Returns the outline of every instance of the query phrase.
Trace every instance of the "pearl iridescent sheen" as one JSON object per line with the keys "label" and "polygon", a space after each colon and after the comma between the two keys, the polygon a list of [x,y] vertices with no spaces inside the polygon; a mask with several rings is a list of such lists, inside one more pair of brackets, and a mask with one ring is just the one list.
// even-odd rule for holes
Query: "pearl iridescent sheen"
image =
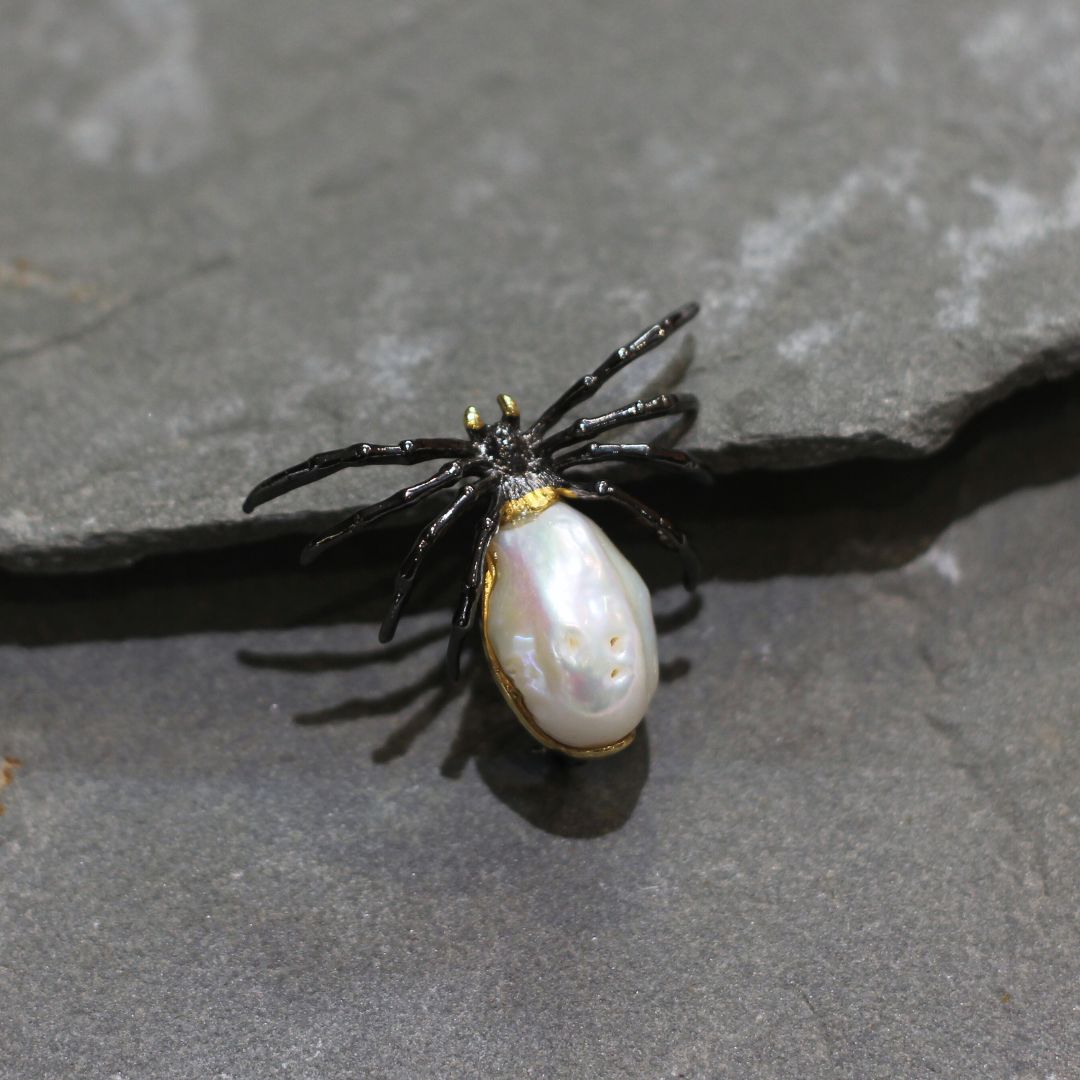
{"label": "pearl iridescent sheen", "polygon": [[508,701],[525,724],[552,744],[583,751],[600,751],[628,740],[644,716],[658,684],[658,657],[650,594],[639,574],[593,521],[561,500],[503,525],[492,543],[494,581],[487,592],[483,612],[485,646]]}

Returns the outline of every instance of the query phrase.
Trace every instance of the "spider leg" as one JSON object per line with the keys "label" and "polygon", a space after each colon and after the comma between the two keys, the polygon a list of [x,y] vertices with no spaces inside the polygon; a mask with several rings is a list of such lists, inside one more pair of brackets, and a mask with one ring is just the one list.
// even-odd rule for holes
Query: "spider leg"
{"label": "spider leg", "polygon": [[403,441],[388,445],[359,443],[343,448],[316,454],[307,460],[273,475],[256,485],[244,501],[243,508],[247,514],[258,506],[297,488],[319,480],[345,468],[376,464],[399,464],[408,465],[441,458],[466,458],[474,455],[476,451],[472,443],[465,440],[449,438],[429,438]]}
{"label": "spider leg", "polygon": [[632,460],[642,461],[691,470],[703,478],[709,475],[698,460],[683,450],[657,447],[647,444],[608,444],[592,443],[588,446],[553,459],[553,464],[559,472],[575,466],[599,464],[610,461]]}
{"label": "spider leg", "polygon": [[468,470],[470,466],[459,461],[451,461],[425,480],[398,491],[379,502],[365,507],[339,522],[327,533],[309,542],[301,552],[301,563],[306,566],[325,551],[353,535],[375,521],[456,483]]}
{"label": "spider leg", "polygon": [[662,394],[647,401],[640,400],[599,416],[582,418],[551,435],[540,444],[539,450],[543,453],[550,453],[608,430],[629,424],[670,415],[686,415],[692,419],[698,411],[698,399],[692,394]]}
{"label": "spider leg", "polygon": [[699,563],[685,535],[663,516],[639,500],[602,479],[589,487],[572,484],[565,490],[569,496],[587,499],[602,499],[611,501],[627,510],[642,524],[652,529],[661,544],[679,554],[682,564],[684,585],[688,591],[693,591],[696,587],[700,572]]}
{"label": "spider leg", "polygon": [[614,352],[590,374],[582,376],[554,403],[545,411],[529,430],[528,437],[534,443],[568,411],[589,398],[609,379],[627,365],[659,345],[669,336],[695,317],[700,309],[697,303],[691,302],[675,310],[653,325],[645,330],[634,339]]}
{"label": "spider leg", "polygon": [[479,595],[485,571],[486,554],[499,526],[498,513],[501,501],[500,493],[496,491],[491,500],[484,516],[477,527],[474,543],[473,558],[460,595],[458,606],[453,621],[447,649],[446,662],[447,673],[452,682],[460,678],[460,655],[463,641],[475,623]]}
{"label": "spider leg", "polygon": [[498,474],[489,474],[474,484],[469,484],[462,488],[453,503],[427,525],[418,535],[400,568],[395,581],[393,598],[379,632],[379,640],[385,644],[393,638],[404,605],[412,589],[423,560],[437,541],[456,519],[477,501],[480,496],[499,480]]}

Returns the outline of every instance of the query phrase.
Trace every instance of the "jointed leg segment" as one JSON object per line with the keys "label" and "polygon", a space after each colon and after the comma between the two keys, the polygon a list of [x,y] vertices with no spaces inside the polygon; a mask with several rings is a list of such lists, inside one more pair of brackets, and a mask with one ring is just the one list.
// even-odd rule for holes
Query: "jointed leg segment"
{"label": "jointed leg segment", "polygon": [[475,623],[480,595],[486,566],[487,551],[498,530],[500,496],[496,492],[477,528],[474,540],[472,561],[462,589],[452,624],[446,659],[447,671],[450,678],[456,681],[460,676],[460,655],[463,642]]}
{"label": "jointed leg segment", "polygon": [[452,461],[443,466],[434,474],[423,481],[394,493],[382,501],[363,508],[337,524],[327,533],[308,543],[301,553],[301,564],[307,565],[328,549],[347,539],[378,519],[423,499],[458,482],[470,469],[470,465],[459,461]]}
{"label": "jointed leg segment", "polygon": [[540,448],[547,454],[606,431],[630,424],[667,416],[678,415],[696,416],[699,401],[693,394],[660,394],[649,401],[637,401],[601,415],[581,418],[545,439]]}
{"label": "jointed leg segment", "polygon": [[675,310],[647,329],[630,342],[618,349],[590,374],[583,376],[552,404],[529,429],[529,438],[535,442],[568,411],[593,396],[606,381],[629,364],[665,341],[668,336],[676,331],[696,316],[700,310],[698,304],[691,302]]}
{"label": "jointed leg segment", "polygon": [[587,499],[604,499],[621,506],[628,511],[642,524],[652,529],[660,543],[679,554],[682,563],[684,584],[688,591],[696,587],[700,572],[699,563],[685,535],[662,515],[631,495],[602,480],[589,486],[571,485],[567,490],[574,496]]}
{"label": "jointed leg segment", "polygon": [[243,505],[244,512],[249,513],[258,506],[302,486],[309,484],[346,468],[377,464],[398,464],[409,465],[437,459],[472,457],[476,452],[473,444],[466,440],[447,438],[426,438],[428,439],[404,440],[397,444],[383,444],[359,443],[340,449],[319,453],[260,482],[247,497]]}
{"label": "jointed leg segment", "polygon": [[393,638],[403,607],[408,598],[424,559],[434,545],[450,526],[487,491],[498,482],[498,475],[490,474],[474,484],[469,484],[462,488],[454,502],[423,529],[416,539],[400,568],[395,582],[393,598],[380,630],[379,639],[385,643]]}
{"label": "jointed leg segment", "polygon": [[696,471],[703,476],[708,475],[701,464],[687,452],[677,449],[656,447],[649,444],[592,443],[588,446],[568,453],[553,461],[559,472],[578,466],[600,464],[613,461],[640,461]]}

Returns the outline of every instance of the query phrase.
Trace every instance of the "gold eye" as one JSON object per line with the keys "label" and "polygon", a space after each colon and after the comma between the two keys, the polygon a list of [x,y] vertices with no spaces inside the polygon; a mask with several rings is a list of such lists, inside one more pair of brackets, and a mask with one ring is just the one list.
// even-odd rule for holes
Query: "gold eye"
{"label": "gold eye", "polygon": [[464,416],[464,422],[465,428],[469,431],[478,431],[485,427],[477,407],[471,404],[466,410]]}
{"label": "gold eye", "polygon": [[520,415],[518,406],[515,400],[510,396],[506,394],[500,394],[497,398],[497,402],[504,416],[509,417],[517,417]]}

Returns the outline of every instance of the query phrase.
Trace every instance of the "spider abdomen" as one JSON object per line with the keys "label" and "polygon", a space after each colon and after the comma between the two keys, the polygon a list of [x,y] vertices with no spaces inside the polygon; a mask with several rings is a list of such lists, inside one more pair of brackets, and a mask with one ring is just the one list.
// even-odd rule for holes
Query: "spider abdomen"
{"label": "spider abdomen", "polygon": [[630,743],[658,684],[658,656],[649,590],[637,572],[596,524],[551,493],[550,501],[536,500],[518,516],[504,523],[490,548],[484,593],[483,620],[485,649],[504,696],[526,727],[545,744],[582,757],[614,752]]}

